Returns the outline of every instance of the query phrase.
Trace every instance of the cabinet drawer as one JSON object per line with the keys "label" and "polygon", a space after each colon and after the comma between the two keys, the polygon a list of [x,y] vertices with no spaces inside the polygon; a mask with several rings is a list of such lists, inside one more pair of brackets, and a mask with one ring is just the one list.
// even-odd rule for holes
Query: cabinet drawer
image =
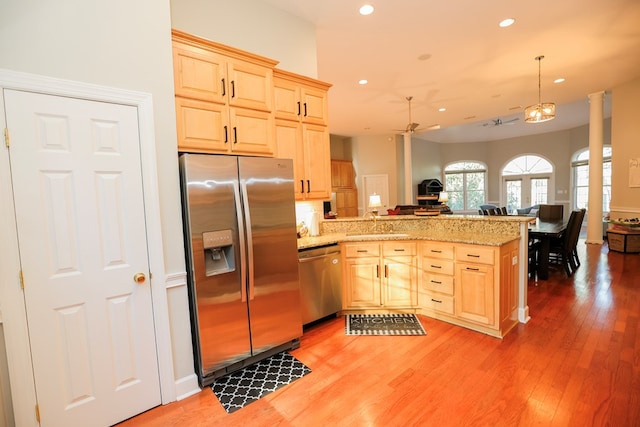
{"label": "cabinet drawer", "polygon": [[422,255],[432,258],[447,259],[454,260],[454,246],[450,244],[446,244],[437,242],[430,242],[421,244],[421,251]]}
{"label": "cabinet drawer", "polygon": [[403,242],[400,241],[396,242],[383,242],[383,254],[385,257],[392,256],[400,256],[407,255],[412,256],[416,255],[416,251],[417,247],[416,243],[412,242]]}
{"label": "cabinet drawer", "polygon": [[456,254],[456,261],[461,262],[471,262],[492,265],[494,264],[494,248],[489,247],[465,245],[460,245],[455,248]]}
{"label": "cabinet drawer", "polygon": [[422,268],[424,271],[446,275],[454,275],[454,261],[448,260],[437,259],[429,258],[423,258]]}
{"label": "cabinet drawer", "polygon": [[433,291],[449,295],[453,295],[454,291],[454,277],[424,272],[422,279],[421,287],[423,291]]}
{"label": "cabinet drawer", "polygon": [[420,305],[425,309],[437,311],[452,315],[454,314],[454,298],[451,296],[438,295],[430,294],[421,294],[422,301]]}
{"label": "cabinet drawer", "polygon": [[344,246],[345,251],[344,252],[346,257],[350,258],[357,257],[371,257],[373,256],[378,257],[380,254],[380,245],[376,243],[351,243]]}

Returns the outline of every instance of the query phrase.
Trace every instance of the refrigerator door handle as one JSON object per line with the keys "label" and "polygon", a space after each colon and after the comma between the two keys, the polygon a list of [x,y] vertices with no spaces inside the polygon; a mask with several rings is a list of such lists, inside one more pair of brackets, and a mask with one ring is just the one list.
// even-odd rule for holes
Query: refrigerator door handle
{"label": "refrigerator door handle", "polygon": [[240,184],[242,192],[242,202],[244,207],[244,211],[246,238],[248,256],[245,264],[248,271],[247,275],[248,279],[249,300],[253,300],[254,296],[254,279],[253,268],[254,258],[253,254],[252,227],[248,198],[246,181],[241,178]]}
{"label": "refrigerator door handle", "polygon": [[242,210],[239,184],[234,181],[234,196],[236,208],[236,214],[237,218],[239,239],[240,255],[241,289],[241,298],[242,302],[247,302],[247,297],[246,283],[247,275],[247,268],[245,243],[245,230],[242,218]]}

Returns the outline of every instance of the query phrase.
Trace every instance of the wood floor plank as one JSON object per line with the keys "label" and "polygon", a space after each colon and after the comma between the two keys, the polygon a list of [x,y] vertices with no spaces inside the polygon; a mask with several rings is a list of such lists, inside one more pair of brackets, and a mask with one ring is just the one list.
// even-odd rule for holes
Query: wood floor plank
{"label": "wood floor plank", "polygon": [[194,396],[149,411],[122,423],[120,427],[141,426],[326,426],[588,426],[640,426],[640,255],[609,252],[607,246],[585,245],[583,239],[578,246],[582,266],[568,279],[561,268],[552,270],[548,281],[529,280],[528,298],[531,320],[526,324],[519,324],[502,340],[426,317],[420,317],[428,335],[412,337],[360,337],[344,335],[344,318],[337,317],[306,328],[300,347],[291,353],[313,370],[310,374],[232,414],[227,414],[209,388]]}

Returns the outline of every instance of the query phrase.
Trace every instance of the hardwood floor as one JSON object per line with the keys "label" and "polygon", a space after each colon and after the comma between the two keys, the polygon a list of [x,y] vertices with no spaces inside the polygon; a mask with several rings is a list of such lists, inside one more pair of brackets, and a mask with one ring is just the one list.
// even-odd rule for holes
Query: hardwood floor
{"label": "hardwood floor", "polygon": [[420,317],[428,335],[409,337],[357,337],[344,335],[344,318],[336,318],[306,330],[299,348],[291,354],[311,368],[312,373],[232,414],[226,414],[209,388],[190,398],[154,409],[125,422],[121,426],[325,426],[530,426],[640,426],[640,255],[609,252],[607,246],[587,245],[581,240],[578,245],[582,266],[568,280],[561,269],[552,270],[549,280],[529,283],[528,296],[531,318],[527,325],[521,324],[501,340],[426,317]]}

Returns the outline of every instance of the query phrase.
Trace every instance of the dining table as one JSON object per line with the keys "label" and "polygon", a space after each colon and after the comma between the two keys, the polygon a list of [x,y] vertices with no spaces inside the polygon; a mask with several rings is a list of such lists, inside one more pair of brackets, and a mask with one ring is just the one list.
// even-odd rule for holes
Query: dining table
{"label": "dining table", "polygon": [[540,218],[536,218],[530,222],[528,229],[529,238],[539,242],[539,255],[536,263],[537,275],[539,280],[547,280],[549,273],[549,257],[551,242],[555,239],[560,238],[567,227],[568,221],[564,220],[548,221],[540,220]]}

